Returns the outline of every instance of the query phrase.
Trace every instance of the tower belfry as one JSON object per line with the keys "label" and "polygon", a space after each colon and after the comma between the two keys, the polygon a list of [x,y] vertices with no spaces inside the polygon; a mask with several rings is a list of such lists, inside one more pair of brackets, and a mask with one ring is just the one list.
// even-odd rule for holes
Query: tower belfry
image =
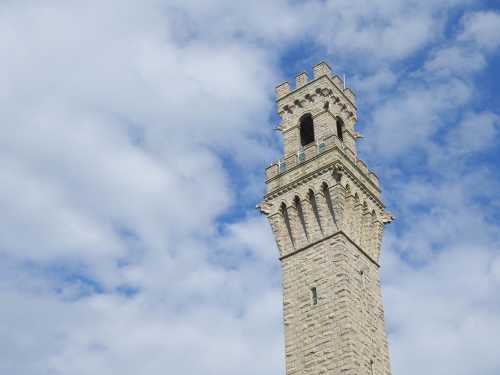
{"label": "tower belfry", "polygon": [[276,88],[278,113],[281,119],[279,129],[283,137],[284,158],[266,168],[267,193],[259,207],[269,220],[277,243],[282,269],[283,302],[286,366],[286,375],[391,375],[380,284],[379,261],[384,225],[393,219],[384,209],[378,177],[357,157],[356,140],[361,137],[355,130],[357,115],[354,94],[337,75],[333,75],[330,68],[324,61],[313,67],[313,77],[310,81],[306,73],[297,74],[295,90],[291,89],[287,81]]}

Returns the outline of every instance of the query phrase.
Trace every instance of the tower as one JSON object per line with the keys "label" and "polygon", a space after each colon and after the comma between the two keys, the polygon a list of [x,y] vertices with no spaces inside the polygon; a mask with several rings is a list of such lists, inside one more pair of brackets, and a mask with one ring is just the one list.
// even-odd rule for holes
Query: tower
{"label": "tower", "polygon": [[378,177],[357,157],[356,140],[362,136],[354,130],[357,117],[354,92],[344,86],[344,81],[332,73],[325,61],[313,67],[313,78],[310,82],[306,73],[297,74],[295,90],[291,89],[288,81],[276,87],[277,107],[281,122],[278,128],[283,137],[284,158],[266,168],[267,193],[259,207],[269,220],[277,243],[282,269],[283,303],[286,367],[286,375],[390,375],[390,367],[380,283],[379,260],[384,225],[393,219],[384,209]]}

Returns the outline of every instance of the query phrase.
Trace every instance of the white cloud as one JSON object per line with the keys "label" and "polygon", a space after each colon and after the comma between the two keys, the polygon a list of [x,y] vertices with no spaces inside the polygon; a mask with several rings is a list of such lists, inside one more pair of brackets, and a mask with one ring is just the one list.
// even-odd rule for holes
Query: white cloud
{"label": "white cloud", "polygon": [[[367,136],[372,141],[366,146],[369,152],[376,152],[378,156],[389,159],[420,147],[431,149],[430,145],[435,143],[435,135],[440,133],[450,119],[457,116],[457,112],[462,110],[464,104],[479,98],[476,88],[470,84],[474,75],[487,67],[487,59],[492,50],[484,50],[480,37],[475,38],[473,43],[464,43],[465,38],[483,13],[470,13],[461,18],[465,28],[446,44],[440,44],[430,51],[422,66],[412,72],[399,73],[398,81],[400,85],[396,90],[396,95],[391,92],[381,96],[372,114],[373,126],[368,128]],[[481,135],[491,127],[489,137],[494,138],[494,129],[488,123],[478,127],[475,132],[478,136],[471,140],[465,147],[470,147],[474,144],[482,143],[485,139]],[[359,80],[360,88],[370,93],[370,80]],[[380,90],[391,90],[391,80],[385,79],[390,82],[385,86],[381,83],[374,87]],[[381,68],[372,77],[385,77],[387,69]],[[394,71],[392,81],[396,80]],[[460,135],[455,132],[455,137]]]}
{"label": "white cloud", "polygon": [[[389,324],[394,373],[419,374],[423,372],[430,374],[442,374],[445,370],[458,374],[469,374],[477,372],[484,374],[495,374],[500,365],[496,350],[495,338],[491,337],[491,341],[485,340],[493,332],[497,332],[500,328],[498,313],[499,300],[492,282],[492,275],[487,272],[495,249],[465,248],[456,247],[442,253],[430,264],[417,272],[409,270],[398,260],[392,275],[385,285],[386,303],[392,307],[388,311],[387,320]],[[395,259],[399,259],[398,255],[391,254]]]}
{"label": "white cloud", "polygon": [[371,152],[376,152],[377,156],[386,159],[390,159],[426,145],[444,124],[441,115],[463,105],[471,96],[471,89],[466,83],[459,80],[451,80],[435,84],[431,84],[420,78],[415,81],[409,81],[398,90],[397,94],[389,97],[372,112],[373,122],[372,126],[367,128],[366,135],[369,140],[365,146]]}
{"label": "white cloud", "polygon": [[500,44],[498,36],[500,33],[500,15],[498,12],[490,11],[483,11],[467,14],[462,20],[464,29],[459,39],[463,41],[471,41],[488,50],[496,49]]}
{"label": "white cloud", "polygon": [[427,45],[441,39],[446,18],[444,14],[455,7],[466,5],[470,1],[401,1],[397,0],[374,2],[340,0],[328,2],[318,19],[324,19],[323,26],[319,32],[319,39],[333,56],[355,56],[357,61],[362,61],[358,69],[376,69],[384,66],[388,62],[403,60],[411,56]]}
{"label": "white cloud", "polygon": [[498,138],[498,129],[499,125],[498,118],[494,113],[468,113],[459,125],[451,130],[447,137],[447,146],[450,153],[458,155],[470,153],[478,153],[486,151],[495,144]]}
{"label": "white cloud", "polygon": [[485,57],[477,51],[467,49],[456,46],[452,46],[452,47],[441,49],[436,52],[429,61],[426,62],[425,69],[431,74],[444,74],[448,75],[453,74],[465,74],[478,71],[484,68],[486,64]]}
{"label": "white cloud", "polygon": [[[195,38],[174,21],[177,14],[155,2],[77,5],[55,1],[42,4],[34,2],[12,3],[0,14],[3,44],[1,80],[7,94],[0,97],[2,121],[0,205],[2,209],[0,251],[5,262],[0,283],[0,299],[10,307],[1,311],[3,345],[0,372],[14,374],[154,373],[164,371],[191,373],[233,373],[236,367],[243,373],[274,373],[282,367],[280,298],[272,240],[268,228],[260,244],[259,256],[252,261],[226,265],[213,249],[223,244],[216,219],[234,204],[233,180],[221,157],[230,155],[235,166],[250,168],[272,159],[269,139],[265,139],[275,67],[271,64],[273,57],[263,48],[229,35],[213,18],[215,39]],[[257,237],[265,222],[251,218],[239,222],[230,230],[234,252],[256,251],[244,228],[254,228]],[[122,296],[129,289],[133,297]],[[254,25],[256,20],[244,19]]]}

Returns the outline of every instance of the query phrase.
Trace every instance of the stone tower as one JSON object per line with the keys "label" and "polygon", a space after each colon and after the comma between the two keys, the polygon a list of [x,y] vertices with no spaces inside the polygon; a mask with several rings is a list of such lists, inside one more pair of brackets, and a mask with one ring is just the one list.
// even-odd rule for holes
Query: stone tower
{"label": "stone tower", "polygon": [[392,220],[392,216],[384,211],[378,177],[357,157],[356,141],[360,136],[355,129],[357,114],[354,94],[337,75],[333,75],[329,66],[323,62],[313,67],[313,79],[309,80],[306,73],[297,74],[295,90],[286,81],[276,88],[278,111],[281,121],[278,129],[283,136],[284,158],[266,168],[267,193],[259,207],[269,220],[278,246],[282,273],[286,368],[286,375],[390,375],[390,367],[380,283],[379,262],[384,225]]}

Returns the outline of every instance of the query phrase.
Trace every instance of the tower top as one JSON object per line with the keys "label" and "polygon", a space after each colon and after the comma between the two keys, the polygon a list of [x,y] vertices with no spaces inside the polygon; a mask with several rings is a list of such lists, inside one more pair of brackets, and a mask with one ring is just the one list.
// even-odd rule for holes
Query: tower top
{"label": "tower top", "polygon": [[288,81],[283,82],[276,87],[276,101],[279,102],[289,95],[296,92],[305,86],[323,78],[324,77],[331,82],[339,92],[343,94],[350,103],[355,107],[355,95],[351,89],[345,86],[345,81],[340,76],[333,74],[331,68],[326,62],[323,61],[313,66],[313,78],[310,82],[307,72],[302,72],[296,75],[295,84],[295,88],[292,89]]}
{"label": "tower top", "polygon": [[353,166],[353,173],[359,173],[360,177],[369,188],[373,190],[373,194],[378,197],[380,192],[378,177],[367,168],[366,164],[357,157],[356,141],[363,137],[355,129],[357,118],[357,109],[355,103],[355,96],[351,89],[346,87],[343,79],[333,73],[329,65],[325,61],[313,66],[313,79],[309,80],[306,71],[296,75],[296,83],[293,91],[287,81],[276,87],[277,99],[277,111],[281,119],[278,129],[281,133],[283,140],[283,159],[270,165],[266,171],[266,181],[268,185],[268,193],[275,191],[282,185],[297,180],[297,173],[310,173],[309,168],[316,168],[323,164],[339,163],[348,166]]}

